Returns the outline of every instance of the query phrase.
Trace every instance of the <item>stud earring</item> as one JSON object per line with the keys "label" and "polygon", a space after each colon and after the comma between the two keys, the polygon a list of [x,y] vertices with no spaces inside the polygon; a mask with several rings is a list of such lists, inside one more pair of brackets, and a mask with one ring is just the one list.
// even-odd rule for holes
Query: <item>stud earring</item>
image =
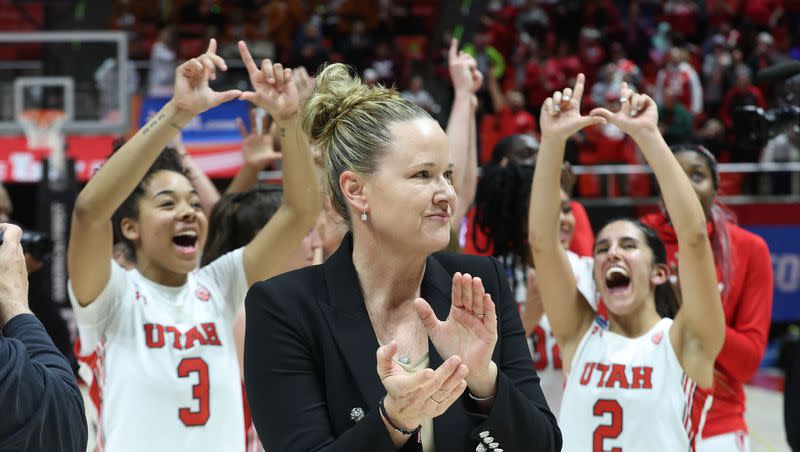
{"label": "stud earring", "polygon": [[362,212],[361,217],[360,217],[363,222],[366,222],[368,218],[368,216],[365,210],[363,211]]}

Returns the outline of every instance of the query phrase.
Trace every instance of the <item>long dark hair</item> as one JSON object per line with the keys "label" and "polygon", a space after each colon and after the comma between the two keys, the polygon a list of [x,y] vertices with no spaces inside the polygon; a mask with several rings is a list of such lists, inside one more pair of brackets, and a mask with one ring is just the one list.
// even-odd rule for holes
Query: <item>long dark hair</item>
{"label": "long dark hair", "polygon": [[[653,265],[663,264],[667,266],[667,254],[665,245],[655,230],[643,223],[637,219],[625,218],[619,218],[607,222],[605,226],[616,221],[623,221],[632,224],[641,231],[645,239],[646,244],[650,249],[653,255]],[[660,317],[675,318],[680,306],[680,305],[671,285],[668,281],[655,287],[655,304],[656,310]]]}
{"label": "long dark hair", "polygon": [[204,266],[228,252],[248,244],[277,211],[283,200],[283,191],[281,187],[266,185],[258,185],[246,192],[225,194],[214,206],[209,219],[209,239],[206,243],[200,265]]}
{"label": "long dark hair", "polygon": [[[728,232],[727,225],[736,223],[736,216],[721,204],[715,196],[714,202],[707,219],[712,225],[713,232],[710,238],[715,261],[720,270],[723,283],[722,295],[724,300],[729,290],[732,267],[732,253],[730,239]],[[682,144],[670,147],[673,153],[692,152],[701,157],[712,175],[712,181],[715,193],[719,191],[720,179],[716,159],[712,153],[702,145]]]}
{"label": "long dark hair", "polygon": [[[144,194],[153,175],[159,171],[163,170],[176,172],[184,176],[191,182],[190,174],[181,163],[181,158],[177,150],[167,146],[159,155],[134,189],[117,209],[112,216],[112,226],[114,243],[123,243],[132,262],[136,263],[136,255],[134,243],[129,240],[122,234],[121,223],[124,218],[138,219],[139,215],[139,200]],[[123,138],[114,141],[112,155],[120,149],[125,142]]]}

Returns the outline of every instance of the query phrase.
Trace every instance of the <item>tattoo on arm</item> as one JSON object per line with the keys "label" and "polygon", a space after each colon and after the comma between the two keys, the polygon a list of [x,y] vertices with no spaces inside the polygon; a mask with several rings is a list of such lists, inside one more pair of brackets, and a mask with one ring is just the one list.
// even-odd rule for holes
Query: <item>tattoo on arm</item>
{"label": "tattoo on arm", "polygon": [[[150,120],[141,130],[142,134],[146,135],[152,130],[161,122],[167,117],[163,112]],[[180,131],[182,127],[172,122],[168,124]]]}

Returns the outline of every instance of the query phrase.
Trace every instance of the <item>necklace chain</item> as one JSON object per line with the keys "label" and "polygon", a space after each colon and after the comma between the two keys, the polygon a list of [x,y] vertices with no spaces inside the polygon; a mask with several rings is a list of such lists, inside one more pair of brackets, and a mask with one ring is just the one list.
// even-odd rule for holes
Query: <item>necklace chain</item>
{"label": "necklace chain", "polygon": [[[400,354],[398,361],[402,364],[406,365],[410,364],[410,354],[413,348],[416,337],[417,331],[420,321],[421,320],[417,319],[412,335],[412,338],[408,347],[405,354]],[[386,327],[386,322],[382,322],[381,325],[391,342],[392,336]],[[366,298],[365,294],[363,290],[364,289],[359,286],[366,308]],[[367,309],[368,315],[369,313],[369,309]]]}

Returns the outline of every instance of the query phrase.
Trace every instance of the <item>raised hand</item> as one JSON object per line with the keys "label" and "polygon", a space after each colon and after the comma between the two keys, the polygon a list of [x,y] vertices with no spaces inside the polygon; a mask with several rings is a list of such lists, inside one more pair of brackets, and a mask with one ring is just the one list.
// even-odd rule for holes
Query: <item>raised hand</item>
{"label": "raised hand", "polygon": [[630,88],[626,82],[622,82],[620,89],[620,110],[616,112],[612,112],[604,108],[595,108],[589,114],[594,117],[601,117],[635,139],[640,133],[658,131],[658,116],[657,107],[654,101],[648,96],[644,94],[637,94]]}
{"label": "raised hand", "polygon": [[256,65],[244,41],[239,41],[239,49],[241,56],[249,75],[254,91],[242,92],[240,98],[248,101],[268,111],[272,117],[278,120],[285,120],[291,118],[299,111],[300,97],[297,86],[293,81],[292,69],[285,68],[279,63],[272,63],[270,59],[263,60],[260,70]]}
{"label": "raised hand", "polygon": [[215,73],[217,68],[226,72],[227,67],[223,59],[216,54],[217,45],[216,40],[212,38],[205,53],[182,64],[176,69],[173,99],[174,104],[180,109],[196,115],[220,104],[237,98],[242,94],[240,90],[232,90],[221,92],[216,92],[209,87],[209,79],[213,81],[216,77]]}
{"label": "raised hand", "polygon": [[557,91],[550,97],[546,99],[542,107],[540,117],[540,128],[543,137],[548,136],[562,140],[566,140],[572,135],[585,127],[606,122],[601,116],[581,116],[580,107],[584,90],[585,78],[583,74],[579,74],[573,89],[567,87],[562,91]]}
{"label": "raised hand", "polygon": [[414,430],[425,419],[433,418],[444,413],[451,404],[460,397],[467,385],[464,379],[469,371],[458,356],[449,357],[436,371],[429,368],[419,372],[411,373],[402,368],[393,358],[397,351],[396,340],[377,349],[377,372],[387,392],[384,406],[388,415],[395,424],[407,430]]}
{"label": "raised hand", "polygon": [[249,115],[250,119],[250,132],[247,131],[241,118],[237,118],[236,121],[243,139],[242,144],[242,150],[245,164],[260,170],[272,163],[282,158],[282,154],[275,151],[274,140],[275,123],[269,124],[266,115],[262,119],[261,133],[258,132],[256,110],[251,108]]}
{"label": "raised hand", "polygon": [[305,67],[301,66],[292,71],[292,78],[298,90],[301,103],[306,101],[312,94],[314,86],[314,78],[310,76]]}
{"label": "raised hand", "polygon": [[464,91],[474,94],[479,90],[483,82],[483,76],[478,69],[475,59],[470,55],[462,51],[458,51],[458,39],[452,38],[448,56],[449,71],[455,92]]}
{"label": "raised hand", "polygon": [[[429,304],[422,298],[416,299],[415,304],[418,315],[422,321],[434,346],[442,358],[447,359],[453,356],[459,356],[470,370],[466,380],[474,394],[476,387],[486,388],[490,385],[493,391],[496,375],[496,367],[491,359],[497,339],[497,319],[494,304],[490,295],[486,293],[480,278],[456,272],[453,277],[451,308],[448,317],[445,321],[438,320]],[[483,396],[488,394],[477,394]]]}

